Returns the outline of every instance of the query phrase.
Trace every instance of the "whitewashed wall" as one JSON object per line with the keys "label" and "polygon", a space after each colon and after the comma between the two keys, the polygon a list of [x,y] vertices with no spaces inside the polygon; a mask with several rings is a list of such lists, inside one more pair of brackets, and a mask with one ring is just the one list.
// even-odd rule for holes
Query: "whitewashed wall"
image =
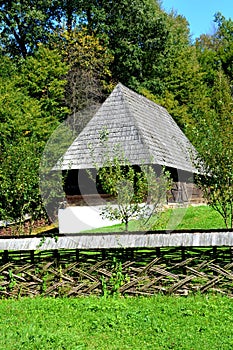
{"label": "whitewashed wall", "polygon": [[58,215],[59,227],[59,233],[78,233],[85,230],[93,229],[107,226],[111,226],[115,224],[120,223],[120,221],[111,221],[107,219],[103,219],[101,215],[100,215],[104,206],[71,206],[64,209],[59,209]]}

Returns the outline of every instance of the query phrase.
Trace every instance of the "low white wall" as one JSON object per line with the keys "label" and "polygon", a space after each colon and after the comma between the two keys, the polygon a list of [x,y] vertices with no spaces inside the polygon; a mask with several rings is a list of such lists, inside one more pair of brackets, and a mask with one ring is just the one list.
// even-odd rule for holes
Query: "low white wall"
{"label": "low white wall", "polygon": [[105,206],[71,206],[64,209],[59,209],[58,215],[59,227],[59,233],[77,233],[86,230],[98,228],[106,226],[111,226],[120,223],[120,221],[111,221],[107,219],[103,219],[101,215],[100,215],[104,207]]}

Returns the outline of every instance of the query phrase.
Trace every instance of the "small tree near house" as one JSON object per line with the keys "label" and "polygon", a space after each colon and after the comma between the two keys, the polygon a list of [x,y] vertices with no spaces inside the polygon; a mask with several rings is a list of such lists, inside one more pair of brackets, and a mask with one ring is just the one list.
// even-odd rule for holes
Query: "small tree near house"
{"label": "small tree near house", "polygon": [[233,140],[232,136],[233,128],[233,105],[232,94],[228,80],[221,70],[220,70],[216,76],[213,91],[212,100],[213,110],[208,113],[199,123],[198,128],[199,150],[201,160],[197,160],[202,167],[204,162],[204,169],[199,177],[199,184],[209,205],[221,215],[227,228],[233,228]]}
{"label": "small tree near house", "polygon": [[90,150],[92,157],[94,166],[98,174],[97,187],[101,188],[101,191],[112,196],[113,198],[112,202],[108,202],[102,212],[102,216],[111,220],[120,220],[125,226],[125,230],[128,230],[129,221],[135,218],[140,219],[144,219],[144,223],[148,222],[151,217],[158,214],[161,210],[162,206],[166,203],[167,197],[167,193],[171,185],[170,174],[161,168],[161,173],[157,175],[152,165],[144,165],[136,166],[129,163],[119,145],[115,145],[115,147],[110,151],[107,144],[108,138],[108,133],[106,129],[100,134],[100,140],[103,150],[101,164],[95,161],[94,150],[90,144]]}

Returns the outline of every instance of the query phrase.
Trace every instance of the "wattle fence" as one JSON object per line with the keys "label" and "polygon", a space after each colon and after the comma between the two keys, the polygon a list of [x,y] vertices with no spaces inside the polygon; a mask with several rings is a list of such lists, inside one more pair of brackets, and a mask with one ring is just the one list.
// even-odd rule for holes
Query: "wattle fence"
{"label": "wattle fence", "polygon": [[63,235],[54,233],[47,236],[34,236],[0,237],[0,297],[4,298],[8,297],[33,296],[41,295],[46,296],[68,296],[72,297],[86,295],[142,295],[149,296],[157,293],[185,295],[192,293],[218,292],[233,297],[233,230],[203,230],[197,231],[154,232],[135,232],[104,234],[81,234]]}

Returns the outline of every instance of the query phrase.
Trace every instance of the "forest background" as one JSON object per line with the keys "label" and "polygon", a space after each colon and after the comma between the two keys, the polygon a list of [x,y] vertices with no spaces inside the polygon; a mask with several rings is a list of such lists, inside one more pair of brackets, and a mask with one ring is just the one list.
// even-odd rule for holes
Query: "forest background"
{"label": "forest background", "polygon": [[[199,152],[207,167],[214,175],[207,185],[219,190],[230,203],[232,214],[233,180],[233,141],[232,137],[233,115],[232,95],[233,91],[233,21],[218,13],[213,18],[216,30],[211,34],[204,34],[192,42],[188,22],[184,17],[174,12],[166,13],[163,9],[160,1],[152,0],[117,1],[73,0],[24,0],[0,1],[0,49],[1,53],[0,70],[0,220],[16,220],[29,214],[33,220],[46,216],[39,189],[39,174],[41,158],[47,141],[60,124],[70,116],[78,118],[86,108],[103,102],[116,84],[120,82],[166,108]],[[88,118],[82,121],[84,126]]]}

